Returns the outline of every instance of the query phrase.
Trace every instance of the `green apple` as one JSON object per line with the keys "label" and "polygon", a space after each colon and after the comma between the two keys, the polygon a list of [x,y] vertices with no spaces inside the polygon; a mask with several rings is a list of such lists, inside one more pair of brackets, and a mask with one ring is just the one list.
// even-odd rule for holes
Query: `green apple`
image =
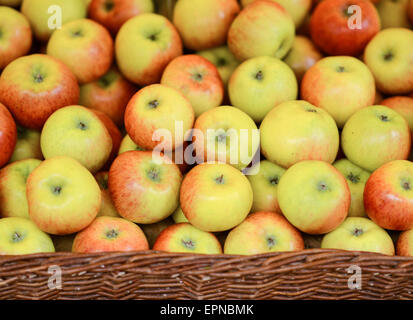
{"label": "green apple", "polygon": [[351,202],[348,217],[367,217],[364,207],[363,196],[365,185],[370,175],[370,173],[356,165],[347,159],[339,159],[332,165],[341,172],[346,179],[350,189],[351,195]]}
{"label": "green apple", "polygon": [[381,0],[376,4],[377,8],[380,18],[382,29],[399,27],[402,28],[412,28],[407,14],[406,13],[408,9],[409,4],[409,0],[396,0],[398,1],[390,0]]}
{"label": "green apple", "polygon": [[287,168],[300,161],[305,160],[320,160],[332,163],[336,158],[339,146],[339,134],[337,126],[334,120],[325,110],[318,108],[307,102],[302,100],[295,100],[282,103],[270,111],[263,120],[260,127],[261,141],[261,151],[267,159],[285,168]]}
{"label": "green apple", "polygon": [[0,255],[16,255],[40,253],[55,252],[55,249],[52,241],[49,235],[40,230],[33,222],[28,219],[19,217],[9,217],[7,218],[0,219]]}
{"label": "green apple", "polygon": [[31,173],[27,181],[27,198],[28,202],[30,219],[42,230],[48,233],[56,235],[65,235],[80,231],[90,224],[95,218],[100,210],[101,202],[101,191],[95,179],[91,173],[77,161],[68,157],[53,157],[53,158],[45,160]]}
{"label": "green apple", "polygon": [[144,151],[144,149],[140,147],[132,140],[128,134],[126,134],[122,140],[121,143],[118,153],[119,154],[121,154],[128,151]]}
{"label": "green apple", "polygon": [[49,117],[44,126],[41,135],[41,147],[45,160],[57,156],[66,156],[71,157],[77,160],[89,170],[94,173],[101,169],[108,159],[112,149],[112,139],[108,131],[97,115],[93,111],[81,106],[67,106],[57,111]]}
{"label": "green apple", "polygon": [[321,234],[329,232],[333,230],[341,224],[347,216],[351,200],[351,194],[347,183],[344,177],[338,170],[328,163],[322,161],[312,160],[298,162],[288,169],[281,178],[278,186],[278,190],[277,194],[280,207],[282,212],[289,222],[302,231],[311,234]]}
{"label": "green apple", "polygon": [[324,236],[321,244],[321,248],[328,249],[335,249],[357,251],[363,251],[379,253],[393,256],[395,251],[393,241],[387,232],[372,221],[366,218],[360,217],[348,217],[343,223],[334,230]]}
{"label": "green apple", "polygon": [[381,31],[370,41],[366,47],[364,54],[364,60],[367,65],[375,77],[377,88],[383,93],[389,95],[400,95],[407,94],[413,91],[413,81],[411,80],[413,76],[413,31],[405,28],[389,28]]}
{"label": "green apple", "polygon": [[372,172],[382,165],[390,161],[407,159],[409,155],[411,143],[411,133],[407,121],[395,111],[387,107],[378,105],[364,108],[355,113],[347,122],[344,127],[341,136],[341,140],[343,152],[350,161],[364,169]]}
{"label": "green apple", "polygon": [[39,41],[46,42],[55,29],[49,27],[49,24],[57,29],[59,22],[61,22],[60,28],[61,26],[71,21],[84,18],[86,17],[87,11],[86,5],[84,0],[23,0],[21,9],[22,13],[26,16],[30,23],[35,36]]}
{"label": "green apple", "polygon": [[255,122],[261,122],[269,111],[283,102],[297,99],[298,87],[296,77],[290,67],[284,62],[276,58],[265,56],[248,59],[236,68],[229,81],[228,88],[229,95],[232,105],[247,113]]}
{"label": "green apple", "polygon": [[0,170],[0,217],[18,217],[29,218],[29,214],[26,193],[26,182],[31,172],[41,164],[41,160],[35,159],[27,159],[11,163]]}
{"label": "green apple", "polygon": [[263,253],[285,251],[297,251],[304,250],[304,242],[300,232],[287,221],[282,215],[272,212],[267,212],[264,211],[251,214],[239,225],[229,232],[225,242],[224,251],[225,254],[248,255],[262,254]]}
{"label": "green apple", "polygon": [[163,230],[157,239],[152,249],[156,251],[175,252],[198,253],[203,254],[222,254],[222,247],[215,235],[211,233],[200,230],[188,223],[178,223],[180,224],[175,224]]}
{"label": "green apple", "polygon": [[32,158],[42,160],[43,156],[41,149],[40,142],[40,132],[36,130],[28,129],[17,125],[17,142],[12,155],[10,162],[13,162],[26,159]]}
{"label": "green apple", "polygon": [[185,216],[180,205],[179,205],[172,215],[172,218],[175,223],[180,223],[189,222],[187,218]]}
{"label": "green apple", "polygon": [[285,169],[267,160],[263,160],[258,164],[254,164],[260,168],[257,173],[252,175],[248,175],[247,177],[251,185],[253,192],[253,199],[252,212],[265,211],[281,213],[277,198],[277,192],[278,184],[282,175],[285,173]]}

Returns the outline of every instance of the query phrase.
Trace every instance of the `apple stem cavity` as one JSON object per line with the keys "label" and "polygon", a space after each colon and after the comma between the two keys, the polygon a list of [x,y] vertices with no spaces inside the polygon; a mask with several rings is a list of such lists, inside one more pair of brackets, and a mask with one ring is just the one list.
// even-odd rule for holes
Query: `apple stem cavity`
{"label": "apple stem cavity", "polygon": [[355,228],[353,232],[353,235],[357,237],[363,234],[365,232],[361,229],[357,228]]}
{"label": "apple stem cavity", "polygon": [[355,175],[351,172],[347,175],[347,179],[353,183],[356,184],[360,181],[360,177],[356,175]]}
{"label": "apple stem cavity", "polygon": [[83,122],[79,122],[78,124],[78,128],[83,131],[85,131],[87,129],[87,125]]}
{"label": "apple stem cavity", "polygon": [[336,70],[337,70],[338,73],[342,73],[345,72],[345,68],[342,66],[338,66]]}
{"label": "apple stem cavity", "polygon": [[52,188],[52,190],[53,194],[58,195],[60,195],[62,190],[62,187],[60,186],[56,186]]}
{"label": "apple stem cavity", "polygon": [[267,245],[269,249],[270,247],[270,249],[274,247],[276,243],[275,238],[272,236],[268,236],[266,240],[267,240]]}
{"label": "apple stem cavity", "polygon": [[18,242],[22,241],[24,237],[20,233],[16,232],[14,232],[14,234],[12,236],[12,241],[14,242]]}
{"label": "apple stem cavity", "polygon": [[40,73],[36,73],[34,76],[34,81],[37,83],[42,83],[44,80],[43,74],[42,76]]}
{"label": "apple stem cavity", "polygon": [[106,236],[108,239],[112,239],[117,238],[119,234],[115,229],[113,229],[109,230],[107,233],[106,231]]}
{"label": "apple stem cavity", "polygon": [[269,182],[270,182],[271,185],[278,185],[279,181],[279,177],[277,176],[270,178]]}
{"label": "apple stem cavity", "polygon": [[156,168],[151,168],[148,172],[147,174],[150,180],[157,182],[160,182],[160,177],[159,170]]}
{"label": "apple stem cavity", "polygon": [[222,174],[214,180],[217,182],[215,183],[220,184],[224,184],[224,175]]}
{"label": "apple stem cavity", "polygon": [[154,109],[158,107],[159,106],[159,102],[157,100],[153,100],[149,102],[148,105],[151,109]]}
{"label": "apple stem cavity", "polygon": [[403,182],[402,184],[402,188],[407,191],[411,190],[411,184],[408,182]]}
{"label": "apple stem cavity", "polygon": [[256,79],[260,81],[263,79],[263,73],[261,70],[257,72],[255,76]]}
{"label": "apple stem cavity", "polygon": [[385,53],[383,56],[384,60],[387,61],[391,61],[393,58],[394,57],[392,52],[388,51],[390,52]]}
{"label": "apple stem cavity", "polygon": [[114,4],[113,0],[106,0],[103,5],[104,6],[104,10],[108,12],[112,10],[114,8]]}
{"label": "apple stem cavity", "polygon": [[318,185],[318,190],[321,191],[327,191],[329,189],[326,183],[322,182],[321,181]]}
{"label": "apple stem cavity", "polygon": [[182,243],[184,246],[185,247],[188,249],[193,250],[195,249],[195,244],[192,240],[188,239],[190,240],[184,240],[183,238]]}
{"label": "apple stem cavity", "polygon": [[379,117],[381,121],[386,122],[390,121],[389,117],[386,115],[380,115]]}

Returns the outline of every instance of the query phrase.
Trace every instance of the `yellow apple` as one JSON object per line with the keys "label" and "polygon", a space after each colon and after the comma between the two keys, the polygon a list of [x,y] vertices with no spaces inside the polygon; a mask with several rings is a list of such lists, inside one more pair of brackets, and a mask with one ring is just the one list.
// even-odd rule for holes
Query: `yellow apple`
{"label": "yellow apple", "polygon": [[187,218],[185,216],[180,205],[179,205],[172,215],[172,218],[175,223],[180,223],[189,222]]}
{"label": "yellow apple", "polygon": [[108,187],[108,172],[106,171],[102,171],[95,174],[95,178],[98,183],[101,190],[102,196],[102,201],[101,205],[100,210],[97,216],[103,216],[120,217],[113,203]]}
{"label": "yellow apple", "polygon": [[357,251],[363,251],[379,253],[390,255],[394,255],[394,250],[395,252],[393,241],[387,232],[372,221],[366,218],[360,217],[349,217],[338,227],[333,231],[324,236],[321,244],[321,248],[328,249],[335,249]]}
{"label": "yellow apple", "polygon": [[13,162],[30,158],[35,159],[43,160],[43,156],[40,145],[40,132],[36,130],[28,129],[17,125],[17,142],[12,155],[10,162]]}
{"label": "yellow apple", "polygon": [[33,222],[28,219],[19,217],[10,217],[6,218],[0,219],[0,255],[11,255],[32,254],[37,253],[56,252],[52,241],[49,235],[40,230]]}
{"label": "yellow apple", "polygon": [[128,151],[144,151],[144,149],[140,147],[132,140],[128,134],[126,134],[122,140],[121,143],[118,153],[119,154],[121,154]]}
{"label": "yellow apple", "polygon": [[380,18],[382,29],[399,27],[402,28],[411,28],[412,26],[410,23],[409,18],[407,14],[409,4],[409,0],[396,0],[398,1],[390,0],[380,0],[376,5]]}

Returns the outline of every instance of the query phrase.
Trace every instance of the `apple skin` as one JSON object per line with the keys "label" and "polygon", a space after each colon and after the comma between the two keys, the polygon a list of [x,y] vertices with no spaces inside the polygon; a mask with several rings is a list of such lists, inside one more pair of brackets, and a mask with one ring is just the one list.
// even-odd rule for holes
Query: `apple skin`
{"label": "apple skin", "polygon": [[[240,170],[246,168],[251,162],[255,154],[259,148],[259,140],[257,127],[253,120],[244,112],[232,106],[220,106],[207,111],[197,118],[193,129],[203,134],[198,138],[195,134],[193,145],[196,153],[197,163],[212,161],[218,161],[225,162]],[[244,137],[248,138],[247,145],[243,139]],[[233,141],[237,142],[235,147]],[[212,155],[216,155],[212,160]],[[248,148],[247,152],[244,151]]]}
{"label": "apple skin", "polygon": [[125,127],[128,134],[133,141],[142,148],[151,150],[157,146],[160,142],[153,138],[157,130],[167,130],[172,134],[171,149],[175,149],[182,145],[184,141],[175,141],[175,129],[176,121],[183,121],[183,128],[184,140],[188,136],[189,132],[193,125],[194,119],[194,111],[190,102],[182,93],[175,89],[161,84],[155,84],[143,88],[136,93],[129,102],[125,111]]}
{"label": "apple skin", "polygon": [[[310,25],[310,31],[311,37],[315,45],[319,47],[323,51],[329,55],[340,55],[357,56],[361,54],[368,43],[380,30],[380,18],[374,5],[369,0],[324,0],[317,5],[311,16]],[[361,10],[362,15],[361,24],[361,29],[356,28],[352,29],[348,27],[349,19],[352,14],[347,14],[347,8],[353,5],[358,6]]]}
{"label": "apple skin", "polygon": [[165,69],[161,80],[161,84],[171,87],[179,91],[188,99],[192,106],[197,117],[206,111],[221,105],[224,95],[224,90],[223,83],[216,67],[206,59],[200,56],[191,54],[180,56],[171,61]]}
{"label": "apple skin", "polygon": [[338,127],[342,128],[350,116],[360,109],[373,104],[376,92],[374,78],[367,66],[357,59],[352,57],[342,56],[337,56],[333,57],[326,57],[320,60],[315,64],[304,74],[301,85],[301,99],[305,100],[318,107],[325,109],[336,121]]}
{"label": "apple skin", "polygon": [[0,103],[0,169],[9,161],[12,156],[17,140],[17,128],[14,120],[8,109],[4,105]]}
{"label": "apple skin", "polygon": [[21,255],[38,253],[55,252],[55,249],[52,241],[49,235],[39,229],[33,222],[28,219],[19,217],[9,217],[0,219],[0,234],[2,234],[2,238],[0,242],[0,255]]}
{"label": "apple skin", "polygon": [[249,59],[238,66],[232,75],[229,82],[228,89],[231,104],[245,112],[257,123],[261,122],[271,109],[283,102],[297,99],[298,87],[296,78],[290,67],[285,62],[273,57],[263,56]]}
{"label": "apple skin", "polygon": [[80,84],[88,83],[97,80],[107,72],[112,64],[114,53],[114,47],[113,40],[110,34],[104,27],[90,19],[81,19],[67,23],[60,29],[55,31],[51,36],[47,46],[47,54],[61,61],[67,65],[75,75]]}
{"label": "apple skin", "polygon": [[5,6],[17,7],[21,5],[22,0],[0,0],[0,5]]}
{"label": "apple skin", "polygon": [[277,189],[279,181],[281,177],[284,173],[285,169],[267,160],[262,160],[259,165],[260,165],[258,173],[253,175],[248,175],[247,177],[251,185],[253,192],[253,203],[251,211],[254,212],[265,211],[269,212],[282,213],[278,203],[277,196]]}
{"label": "apple skin", "polygon": [[85,0],[69,0],[71,1],[63,0],[23,0],[21,8],[21,11],[29,21],[35,37],[42,42],[46,42],[55,30],[48,27],[48,23],[53,13],[48,14],[48,8],[52,6],[58,6],[61,8],[62,26],[71,21],[86,18],[87,10]]}
{"label": "apple skin", "polygon": [[144,224],[156,223],[170,216],[177,207],[179,199],[179,190],[182,179],[182,175],[178,168],[175,164],[166,162],[163,158],[149,151],[129,151],[119,155],[115,160],[112,165],[109,172],[109,188],[113,201],[118,212],[122,217],[137,223]]}
{"label": "apple skin", "polygon": [[32,32],[29,23],[25,17],[25,16],[16,10],[5,6],[0,6],[0,16],[2,23],[2,28],[0,38],[0,71],[9,63],[19,57],[27,54],[31,48],[32,42]]}
{"label": "apple skin", "polygon": [[149,246],[146,238],[140,227],[132,222],[121,218],[113,217],[98,217],[87,227],[76,235],[73,243],[72,252],[79,253],[112,252],[141,251],[148,250]]}
{"label": "apple skin", "polygon": [[287,221],[282,215],[272,212],[261,211],[250,214],[243,222],[230,231],[225,241],[224,250],[224,254],[243,255],[251,255],[271,252],[290,251],[297,251],[304,250],[304,242],[300,232]]}
{"label": "apple skin", "polygon": [[158,251],[181,253],[206,254],[222,254],[222,248],[220,243],[214,234],[212,233],[200,230],[188,223],[179,223],[168,227],[161,232],[153,246],[153,250]]}
{"label": "apple skin", "polygon": [[101,196],[102,202],[100,208],[100,210],[97,216],[121,217],[120,216],[115,207],[111,197],[108,185],[108,175],[109,175],[108,171],[101,171],[95,174],[95,178],[100,188],[101,192]]}
{"label": "apple skin", "polygon": [[413,170],[413,165],[410,161],[402,160],[394,160],[383,165],[372,173],[366,184],[364,192],[364,204],[368,217],[383,228],[391,230],[403,231],[408,230],[413,228]]}
{"label": "apple skin", "polygon": [[95,179],[91,173],[76,160],[68,157],[55,157],[44,161],[29,175],[27,182],[27,196],[30,218],[41,230],[50,234],[59,235],[65,235],[80,231],[90,224],[95,218],[100,210],[101,200],[101,191]]}
{"label": "apple skin", "polygon": [[111,153],[113,145],[111,136],[105,126],[97,115],[91,110],[81,106],[73,105],[75,106],[68,106],[58,110],[49,117],[44,126],[41,135],[41,149],[46,160],[56,156],[64,156],[71,157],[77,160],[90,171],[94,173],[100,170],[107,161]]}
{"label": "apple skin", "polygon": [[131,98],[136,93],[137,88],[123,77],[116,67],[112,67],[108,72],[97,80],[93,82],[85,84],[80,87],[80,93],[79,104],[89,108],[98,110],[103,112],[109,116],[115,124],[119,127],[123,126],[124,114],[127,104]]}
{"label": "apple skin", "polygon": [[40,137],[41,133],[39,131],[35,130],[28,129],[17,125],[17,141],[12,155],[9,162],[11,163],[16,161],[28,159],[36,159],[43,160],[43,156],[40,145]]}
{"label": "apple skin", "polygon": [[180,0],[175,5],[173,13],[173,22],[181,36],[185,47],[191,50],[204,50],[216,47],[225,44],[228,31],[232,22],[240,11],[240,7],[237,0]]}
{"label": "apple skin", "polygon": [[401,0],[397,1],[387,0],[382,0],[377,3],[377,10],[379,14],[381,22],[382,29],[389,28],[394,28],[398,27],[403,28],[411,28],[412,26],[410,23],[408,15],[406,13],[409,9],[409,0]]}
{"label": "apple skin", "polygon": [[151,249],[155,243],[156,240],[162,231],[166,229],[168,227],[174,224],[173,220],[169,217],[159,222],[158,222],[150,224],[143,224],[139,225],[144,233],[148,241],[149,245]]}
{"label": "apple skin", "polygon": [[189,222],[187,218],[185,216],[180,205],[179,205],[172,215],[172,217],[173,221],[177,224],[178,223],[184,223]]}
{"label": "apple skin", "polygon": [[399,96],[394,96],[392,97],[386,98],[380,102],[380,105],[383,105],[388,107],[394,110],[404,117],[408,123],[411,132],[413,132],[413,97]]}
{"label": "apple skin", "polygon": [[0,101],[9,108],[18,123],[26,128],[40,130],[47,119],[53,112],[65,106],[78,103],[79,95],[79,86],[73,72],[61,62],[49,56],[41,54],[32,55],[21,57],[8,64],[0,76]]}
{"label": "apple skin", "polygon": [[9,164],[0,170],[0,217],[16,217],[29,218],[29,214],[26,193],[26,181],[31,172],[41,164],[41,160],[35,159],[26,159]]}
{"label": "apple skin", "polygon": [[160,15],[149,13],[144,13],[130,19],[122,26],[117,35],[115,42],[116,60],[119,68],[123,75],[130,81],[141,86],[145,86],[159,82],[163,72],[168,63],[178,56],[182,55],[183,51],[182,41],[176,28],[164,17]]}
{"label": "apple skin", "polygon": [[225,231],[234,227],[243,221],[250,211],[253,200],[253,195],[251,186],[247,178],[239,171],[233,167],[227,164],[215,162],[209,162],[198,165],[188,172],[182,183],[180,193],[180,202],[183,213],[191,224],[197,228],[204,231],[215,232]]}
{"label": "apple skin", "polygon": [[351,194],[347,183],[344,177],[338,170],[328,163],[322,161],[312,160],[298,162],[284,173],[279,182],[277,195],[280,207],[282,212],[289,222],[301,231],[311,234],[320,234],[327,233],[333,230],[341,224],[347,216],[351,200]]}
{"label": "apple skin", "polygon": [[376,85],[380,92],[389,95],[402,95],[407,94],[413,91],[413,31],[405,28],[389,28],[381,31],[372,39],[366,47],[364,54],[364,60],[374,76],[376,81]]}
{"label": "apple skin", "polygon": [[348,214],[348,217],[367,217],[364,207],[363,195],[366,182],[370,176],[370,172],[367,171],[350,162],[348,159],[341,159],[334,162],[333,166],[341,172],[346,179],[351,193],[351,202]]}
{"label": "apple skin", "polygon": [[295,74],[298,82],[302,82],[301,81],[306,71],[314,65],[318,61],[323,58],[322,54],[319,50],[307,36],[297,35],[294,40],[291,50],[287,54],[284,59],[284,62],[288,64]]}
{"label": "apple skin", "polygon": [[396,252],[398,256],[413,256],[412,244],[413,242],[413,230],[408,230],[400,233],[396,245]]}
{"label": "apple skin", "polygon": [[296,100],[282,103],[269,112],[262,122],[260,127],[261,141],[261,152],[267,159],[285,168],[289,168],[296,163],[303,160],[320,160],[332,163],[336,158],[339,147],[339,134],[337,126],[334,120],[325,110],[318,108],[307,102],[302,100]]}
{"label": "apple skin", "polygon": [[154,5],[152,0],[113,0],[109,1],[105,0],[92,0],[88,8],[88,16],[92,19],[106,27],[114,36],[117,33],[122,25],[129,19],[142,13],[154,12]]}
{"label": "apple skin", "polygon": [[362,217],[348,217],[343,223],[334,230],[324,236],[321,244],[321,248],[326,249],[334,249],[356,251],[362,251],[378,253],[394,256],[395,250],[393,240],[386,231],[369,219]]}
{"label": "apple skin", "polygon": [[387,162],[394,160],[403,160],[408,158],[411,145],[411,133],[407,121],[399,114],[395,111],[387,107],[378,105],[364,108],[355,113],[346,123],[341,134],[341,145],[345,155],[353,163],[368,171],[372,172]]}
{"label": "apple skin", "polygon": [[282,59],[288,52],[292,46],[295,34],[295,26],[291,17],[288,13],[282,6],[275,2],[262,0],[254,2],[243,9],[240,13],[234,20],[228,32],[228,46],[231,51],[240,62],[250,58],[258,56],[271,56]]}

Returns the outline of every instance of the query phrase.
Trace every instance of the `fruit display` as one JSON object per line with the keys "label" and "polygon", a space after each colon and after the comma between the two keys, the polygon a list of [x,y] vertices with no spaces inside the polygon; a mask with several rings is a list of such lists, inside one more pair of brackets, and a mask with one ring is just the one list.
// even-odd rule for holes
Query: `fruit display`
{"label": "fruit display", "polygon": [[413,256],[413,0],[325,0],[179,0],[175,1],[157,0],[21,0],[0,0],[0,256],[66,251],[79,254],[112,252],[141,251],[210,255],[254,255],[314,248],[369,252],[386,255]]}

